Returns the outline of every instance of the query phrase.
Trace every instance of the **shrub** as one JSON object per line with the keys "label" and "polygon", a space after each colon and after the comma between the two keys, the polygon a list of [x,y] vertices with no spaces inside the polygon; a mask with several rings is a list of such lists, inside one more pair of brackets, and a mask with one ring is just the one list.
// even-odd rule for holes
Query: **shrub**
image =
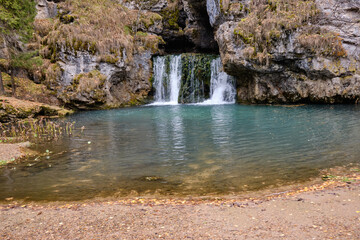
{"label": "shrub", "polygon": [[32,24],[35,18],[36,14],[36,1],[32,0],[0,0],[0,25],[5,26],[2,28],[0,28],[0,32],[4,34],[10,34],[14,30],[18,32],[25,40],[29,40],[32,34],[33,30],[33,26]]}
{"label": "shrub", "polygon": [[345,57],[348,55],[342,45],[342,40],[339,35],[332,32],[329,32],[319,29],[310,28],[302,33],[296,40],[305,48],[312,52],[317,54],[321,54],[326,56]]}
{"label": "shrub", "polygon": [[250,58],[258,60],[260,64],[269,63],[271,56],[271,48],[276,41],[286,36],[297,29],[301,28],[300,35],[297,40],[302,46],[317,54],[338,57],[346,56],[346,52],[342,46],[341,38],[335,33],[322,31],[318,29],[310,27],[304,27],[315,18],[318,12],[314,0],[251,0],[249,8],[250,12],[248,16],[240,21],[234,32],[237,38],[247,45],[250,45],[251,49],[247,46],[243,52],[244,57]]}
{"label": "shrub", "polygon": [[20,53],[16,55],[13,56],[11,60],[11,66],[15,68],[20,68],[25,69],[31,71],[43,65],[43,62],[41,57],[39,56],[37,51],[31,51],[33,52],[28,52]]}

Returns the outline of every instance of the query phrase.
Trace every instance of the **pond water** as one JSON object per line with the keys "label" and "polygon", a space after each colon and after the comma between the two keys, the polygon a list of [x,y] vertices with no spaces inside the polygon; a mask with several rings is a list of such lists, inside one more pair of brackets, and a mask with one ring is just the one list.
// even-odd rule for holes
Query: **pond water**
{"label": "pond water", "polygon": [[67,137],[57,142],[35,146],[34,149],[44,153],[49,149],[50,155],[21,164],[0,169],[0,200],[7,198],[34,200],[80,200],[101,197],[113,196],[117,197],[154,195],[169,196],[199,196],[239,194],[249,191],[262,190],[306,181],[319,174],[319,170],[334,166],[360,162],[360,108],[355,106],[252,106],[230,104],[226,105],[194,105],[150,106],[104,111],[82,112],[68,119],[76,122],[77,127],[85,126],[85,132],[80,136]]}

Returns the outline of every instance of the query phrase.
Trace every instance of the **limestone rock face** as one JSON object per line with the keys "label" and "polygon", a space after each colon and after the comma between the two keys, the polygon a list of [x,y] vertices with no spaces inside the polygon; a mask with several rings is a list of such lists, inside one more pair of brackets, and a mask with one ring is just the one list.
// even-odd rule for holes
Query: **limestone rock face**
{"label": "limestone rock face", "polygon": [[185,31],[185,35],[199,48],[209,52],[213,51],[217,51],[218,46],[214,39],[213,30],[210,24],[206,6],[206,1],[188,0],[183,0],[184,11],[186,12],[187,17]]}
{"label": "limestone rock face", "polygon": [[[136,104],[147,97],[148,93],[151,89],[151,85],[149,82],[151,75],[151,57],[152,55],[150,51],[135,55],[131,64],[126,63],[125,57],[115,62],[106,62],[99,60],[99,57],[92,55],[87,52],[78,52],[76,54],[64,51],[60,53],[61,62],[59,64],[62,70],[61,76],[58,80],[59,90],[59,97],[66,105],[80,109],[91,109],[102,108],[102,106],[111,107],[118,107],[123,105]],[[93,82],[88,84],[81,76],[91,73],[93,76],[88,81]],[[100,84],[93,83],[102,78]],[[87,87],[81,87],[81,85],[90,85]]]}
{"label": "limestone rock face", "polygon": [[[38,0],[37,8],[38,12],[37,21],[41,25],[37,28],[44,32],[42,39],[48,49],[45,53],[47,59],[51,60],[50,68],[50,81],[51,89],[56,90],[58,98],[68,106],[80,109],[92,109],[124,106],[146,102],[152,87],[150,81],[152,74],[152,56],[159,54],[165,54],[179,52],[217,52],[218,48],[212,27],[210,25],[206,9],[206,1],[185,0],[179,1],[157,0],[134,1],[122,0],[115,2],[110,0],[108,4],[121,4],[126,8],[119,9],[126,19],[126,25],[114,31],[119,35],[100,44],[104,51],[92,47],[97,40],[88,40],[91,31],[84,32],[76,27],[78,18],[80,20],[79,12],[71,11],[71,3],[57,4],[62,1]],[[51,18],[58,22],[55,28],[51,27]],[[66,36],[60,40],[52,35]],[[158,47],[154,42],[162,42],[163,46]],[[85,5],[98,3],[89,1],[84,3]],[[116,51],[112,50],[113,45],[117,47]],[[123,46],[119,52],[118,45]],[[114,30],[111,25],[106,27]],[[84,23],[85,28],[90,26]],[[97,24],[90,21],[89,24]],[[48,29],[44,28],[49,25]]]}
{"label": "limestone rock face", "polygon": [[52,18],[56,16],[57,14],[57,7],[55,2],[60,2],[58,1],[39,0],[37,0],[37,6],[36,4],[37,14],[36,19],[41,19]]}
{"label": "limestone rock face", "polygon": [[133,10],[136,9],[140,9],[155,12],[159,12],[165,9],[168,5],[168,1],[166,0],[155,0],[157,1],[149,0],[136,0],[132,1],[124,0],[119,0],[119,3],[128,8]]}
{"label": "limestone rock face", "polygon": [[[152,88],[150,80],[152,75],[152,56],[184,52],[201,52],[220,53],[224,69],[229,74],[237,78],[237,94],[239,102],[260,103],[289,103],[302,102],[325,103],[354,103],[360,100],[360,2],[356,0],[315,0],[316,15],[309,15],[293,26],[287,28],[288,22],[275,19],[282,27],[271,32],[266,40],[262,39],[263,30],[258,30],[259,36],[252,36],[239,31],[239,26],[252,12],[254,0],[179,0],[175,1],[165,0],[120,0],[115,2],[125,6],[127,14],[133,14],[131,20],[119,32],[118,37],[108,41],[106,47],[124,42],[128,45],[114,55],[109,47],[106,54],[94,53],[89,49],[90,44],[77,46],[83,49],[75,51],[56,45],[49,54],[56,56],[57,69],[55,83],[58,96],[67,105],[81,109],[125,106],[142,102],[146,100]],[[60,0],[38,0],[38,20],[44,20],[56,17],[58,12],[62,13],[57,5]],[[64,13],[63,20],[64,33],[71,32],[71,25],[76,17],[69,11]],[[257,0],[258,4],[270,4],[271,1]],[[161,39],[159,47],[150,39]],[[265,42],[267,47],[261,47],[259,41]],[[79,43],[68,41],[62,45]],[[271,6],[272,11],[276,11],[276,6]],[[80,36],[86,39],[87,32]],[[296,14],[288,15],[292,20]],[[272,25],[271,19],[265,23]],[[45,36],[43,43],[49,41]]]}
{"label": "limestone rock face", "polygon": [[[253,50],[245,40],[240,39],[235,33],[239,24],[239,20],[226,20],[226,14],[222,13],[218,14],[216,10],[210,15],[216,31],[216,39],[218,43],[224,68],[227,73],[237,77],[238,102],[263,103],[287,103],[302,102],[325,103],[354,103],[359,101],[360,95],[360,17],[360,2],[356,0],[315,0],[316,6],[319,11],[316,18],[310,26],[325,35],[331,32],[337,34],[341,46],[345,53],[337,54],[341,56],[330,54],[323,54],[306,47],[299,41],[308,25],[292,31],[282,31],[276,40],[272,39],[272,46],[266,54],[270,57],[261,63],[253,54]],[[212,7],[207,9],[214,9],[214,0],[207,0]],[[317,40],[315,39],[310,44],[314,49]],[[328,47],[327,51],[333,51],[334,47]],[[312,35],[306,33],[306,37]]]}
{"label": "limestone rock face", "polygon": [[[108,27],[118,34],[117,38],[123,38],[120,40],[112,37],[95,48],[96,40],[89,41],[92,31],[83,34],[82,38],[75,39],[79,34],[59,40],[58,37],[52,37],[52,33],[58,36],[74,31],[79,31],[73,22],[81,16],[75,14],[71,11],[58,5],[59,1],[38,0],[37,8],[38,12],[37,19],[41,30],[49,23],[57,21],[57,28],[51,27],[41,40],[45,43],[42,53],[50,66],[45,69],[46,75],[45,84],[57,92],[57,97],[68,107],[79,109],[89,109],[110,108],[141,104],[145,102],[151,89],[151,84],[152,64],[151,59],[154,54],[158,53],[157,44],[162,38],[156,35],[163,31],[161,17],[144,9],[138,15],[136,10],[128,13],[121,12],[133,26],[127,25],[116,28]],[[160,0],[154,9],[158,9],[165,2]],[[102,45],[105,50],[99,50]],[[54,14],[59,11],[59,15]],[[150,19],[145,18],[150,15]],[[122,46],[121,41],[125,42]],[[108,4],[117,4],[111,2]]]}

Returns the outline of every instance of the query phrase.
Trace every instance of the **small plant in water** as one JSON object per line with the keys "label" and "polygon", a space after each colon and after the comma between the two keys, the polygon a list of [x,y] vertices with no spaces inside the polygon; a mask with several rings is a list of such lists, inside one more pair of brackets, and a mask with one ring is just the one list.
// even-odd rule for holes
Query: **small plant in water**
{"label": "small plant in water", "polygon": [[42,119],[32,119],[28,120],[20,121],[16,123],[6,124],[0,124],[0,128],[1,132],[0,137],[0,142],[13,142],[30,141],[37,142],[57,140],[62,136],[70,136],[73,134],[75,122],[54,121]]}
{"label": "small plant in water", "polygon": [[344,182],[354,182],[355,180],[353,178],[345,176],[338,176],[327,174],[329,175],[323,175],[322,178],[323,181],[334,180],[338,180]]}

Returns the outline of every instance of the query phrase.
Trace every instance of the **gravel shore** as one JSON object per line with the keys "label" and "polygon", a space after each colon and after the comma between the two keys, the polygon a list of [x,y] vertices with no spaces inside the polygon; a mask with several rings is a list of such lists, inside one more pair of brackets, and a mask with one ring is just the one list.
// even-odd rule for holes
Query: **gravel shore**
{"label": "gravel shore", "polygon": [[23,142],[25,143],[9,144],[1,144],[0,142],[0,161],[9,162],[22,158],[26,156],[31,155],[32,151],[31,151],[26,148],[30,146],[30,143],[28,142]]}
{"label": "gravel shore", "polygon": [[244,201],[211,201],[199,202],[172,200],[161,201],[144,199],[77,203],[28,204],[24,205],[8,204],[0,205],[0,239],[7,239],[360,239],[360,188],[359,181],[351,183],[331,186],[321,190],[309,191],[299,191],[293,194],[286,194],[277,197],[259,200],[251,199]]}

